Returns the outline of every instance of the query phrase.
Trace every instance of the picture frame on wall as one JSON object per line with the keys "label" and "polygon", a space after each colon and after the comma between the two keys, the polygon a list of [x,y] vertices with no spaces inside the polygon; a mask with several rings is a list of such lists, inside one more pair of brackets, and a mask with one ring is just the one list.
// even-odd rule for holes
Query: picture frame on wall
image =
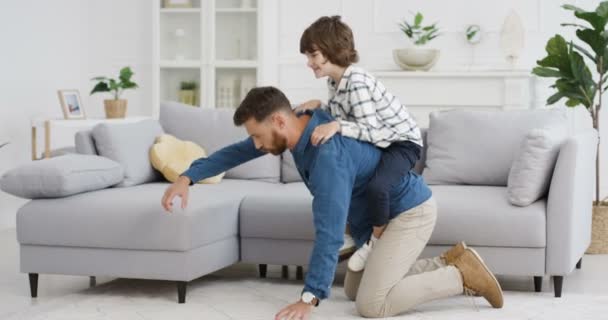
{"label": "picture frame on wall", "polygon": [[66,89],[64,90],[58,90],[58,94],[63,114],[64,114],[64,119],[86,119],[86,114],[80,96],[79,91],[74,89]]}
{"label": "picture frame on wall", "polygon": [[192,0],[163,0],[163,7],[166,8],[192,8],[193,4]]}

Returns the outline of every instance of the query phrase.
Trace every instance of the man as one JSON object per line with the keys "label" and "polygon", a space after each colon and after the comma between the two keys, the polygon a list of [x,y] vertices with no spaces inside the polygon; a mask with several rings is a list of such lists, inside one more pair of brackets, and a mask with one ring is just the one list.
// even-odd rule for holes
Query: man
{"label": "man", "polygon": [[[281,155],[288,147],[292,153],[300,175],[313,196],[313,209],[315,232],[315,240],[301,299],[283,309],[276,315],[275,319],[308,319],[313,306],[317,306],[321,300],[328,298],[338,260],[338,252],[343,243],[343,234],[347,221],[357,246],[361,247],[372,233],[372,221],[366,211],[366,184],[371,179],[382,152],[373,145],[337,135],[330,138],[314,137],[324,142],[315,147],[311,142],[314,130],[319,125],[334,121],[326,112],[319,110],[298,116],[292,110],[289,101],[280,90],[272,87],[260,87],[250,91],[236,111],[234,117],[235,125],[245,125],[250,137],[218,151],[207,158],[196,160],[164,194],[162,204],[167,211],[171,211],[173,197],[182,197],[182,209],[188,204],[188,186],[199,180],[216,175],[240,164],[269,153]],[[462,294],[465,289],[483,296],[495,307],[502,307],[502,292],[497,281],[475,252],[461,243],[439,257],[416,261],[429,239],[435,223],[436,207],[429,188],[420,176],[410,172],[392,189],[390,222],[383,237],[375,244],[379,253],[373,253],[365,270],[357,274],[348,272],[345,283],[346,296],[356,301],[357,310],[364,317],[384,317],[402,313],[423,302],[452,295]],[[408,275],[409,269],[417,271],[415,275]]]}

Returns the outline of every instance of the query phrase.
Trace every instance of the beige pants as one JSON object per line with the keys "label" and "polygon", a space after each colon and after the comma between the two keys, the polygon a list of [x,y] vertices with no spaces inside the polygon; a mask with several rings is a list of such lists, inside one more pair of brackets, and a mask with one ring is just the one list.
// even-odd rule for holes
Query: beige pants
{"label": "beige pants", "polygon": [[441,298],[462,294],[463,286],[461,274],[455,267],[445,265],[441,258],[437,257],[429,259],[417,260],[427,243],[435,226],[437,211],[435,200],[431,198],[422,204],[401,214],[390,221],[382,236],[375,244],[366,264],[365,271],[355,273],[347,270],[344,286],[346,294],[351,300],[355,300],[357,311],[364,317],[389,317],[403,313],[422,303]]}

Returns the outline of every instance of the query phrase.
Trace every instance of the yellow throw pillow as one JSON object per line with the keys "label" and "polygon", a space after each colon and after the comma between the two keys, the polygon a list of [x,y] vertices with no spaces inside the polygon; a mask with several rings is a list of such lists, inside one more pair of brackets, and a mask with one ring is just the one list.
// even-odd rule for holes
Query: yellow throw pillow
{"label": "yellow throw pillow", "polygon": [[[182,141],[171,135],[165,134],[158,137],[155,142],[150,151],[150,160],[153,167],[162,173],[165,178],[171,182],[175,182],[179,177],[179,175],[189,168],[192,162],[197,159],[202,158],[207,156],[203,148],[196,144],[190,141]],[[219,183],[223,177],[225,173],[220,173],[222,174],[199,181],[198,183],[213,184]]]}

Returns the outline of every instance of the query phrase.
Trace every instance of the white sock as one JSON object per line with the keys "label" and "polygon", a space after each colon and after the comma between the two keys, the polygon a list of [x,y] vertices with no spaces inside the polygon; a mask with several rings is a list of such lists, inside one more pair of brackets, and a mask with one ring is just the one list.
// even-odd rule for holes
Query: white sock
{"label": "white sock", "polygon": [[373,244],[379,239],[377,238],[373,235],[372,235],[369,241],[369,244],[373,246]]}

